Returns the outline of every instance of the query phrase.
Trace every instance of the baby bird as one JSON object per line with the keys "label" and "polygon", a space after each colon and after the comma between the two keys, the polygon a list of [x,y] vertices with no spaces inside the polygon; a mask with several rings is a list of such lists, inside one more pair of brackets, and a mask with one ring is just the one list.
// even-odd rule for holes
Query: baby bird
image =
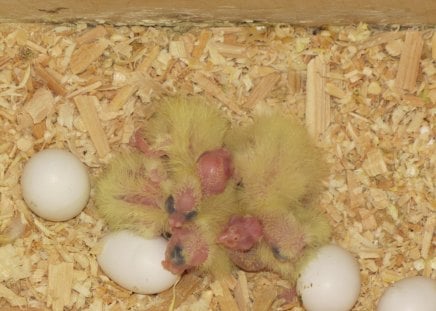
{"label": "baby bird", "polygon": [[217,108],[203,102],[198,97],[176,97],[168,99],[160,104],[155,113],[134,136],[134,145],[148,156],[155,157],[164,157],[173,183],[172,194],[168,199],[170,227],[180,227],[184,221],[192,219],[197,213],[201,201],[204,196],[216,195],[223,192],[233,173],[233,166],[230,152],[223,147],[224,136],[229,127],[229,122]]}
{"label": "baby bird", "polygon": [[168,220],[168,214],[165,208],[167,198],[171,185],[167,175],[167,171],[161,159],[157,158],[151,158],[145,157],[141,152],[131,152],[117,155],[111,162],[97,182],[95,198],[96,207],[101,216],[105,219],[108,225],[111,230],[119,230],[126,229],[131,230],[147,238],[158,236],[164,234],[169,231]]}
{"label": "baby bird", "polygon": [[168,242],[165,259],[162,264],[168,270],[176,274],[181,274],[186,271],[194,269],[209,272],[217,279],[224,277],[230,273],[233,265],[225,248],[217,243],[217,237],[232,215],[238,213],[235,192],[235,183],[229,182],[225,190],[221,193],[217,195],[205,197],[201,202],[198,208],[202,211],[198,213],[196,218],[189,222],[185,222],[179,227],[172,229],[172,234]]}
{"label": "baby bird", "polygon": [[[256,117],[253,123],[243,127],[237,128],[230,132],[226,139],[226,144],[232,152],[236,176],[238,176],[240,185],[239,198],[246,217],[237,222],[229,221],[220,234],[218,241],[227,248],[235,264],[248,270],[262,269],[266,268],[279,273],[286,278],[295,278],[299,266],[303,263],[315,248],[328,241],[330,233],[328,223],[313,205],[317,194],[322,190],[322,180],[326,177],[327,171],[319,150],[315,147],[304,127],[294,120],[279,114]],[[247,241],[247,230],[241,230],[241,227],[251,227],[254,223],[256,233],[261,226],[261,234],[257,234],[256,239],[250,238],[251,248],[240,241]]]}

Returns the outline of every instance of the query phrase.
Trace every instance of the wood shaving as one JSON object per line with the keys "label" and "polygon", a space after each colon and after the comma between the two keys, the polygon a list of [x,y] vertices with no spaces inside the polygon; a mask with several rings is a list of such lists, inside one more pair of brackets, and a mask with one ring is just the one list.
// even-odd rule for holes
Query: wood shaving
{"label": "wood shaving", "polygon": [[[0,310],[168,310],[173,298],[172,289],[156,295],[133,294],[114,283],[99,269],[96,259],[99,240],[109,231],[94,209],[93,191],[86,209],[74,219],[60,223],[46,221],[32,214],[23,201],[19,181],[24,164],[34,153],[46,148],[64,148],[77,155],[89,169],[92,184],[115,152],[128,149],[128,143],[136,128],[152,115],[160,98],[177,93],[198,94],[221,109],[238,124],[258,112],[274,108],[300,118],[317,138],[332,171],[318,205],[327,215],[334,230],[333,241],[354,253],[361,266],[362,290],[353,311],[376,310],[376,303],[387,286],[407,276],[420,275],[436,279],[435,195],[436,147],[435,140],[436,66],[436,33],[434,28],[421,26],[406,27],[355,25],[312,28],[282,24],[230,24],[223,26],[184,27],[92,25],[80,23],[60,25],[36,24],[0,24],[0,227],[2,235],[10,232],[16,240],[0,247]],[[175,310],[287,310],[304,310],[297,298],[287,302],[283,295],[292,285],[269,272],[251,273],[236,270],[228,280],[217,281],[196,272],[184,275],[175,288]],[[14,232],[11,228],[18,218],[23,226]]]}

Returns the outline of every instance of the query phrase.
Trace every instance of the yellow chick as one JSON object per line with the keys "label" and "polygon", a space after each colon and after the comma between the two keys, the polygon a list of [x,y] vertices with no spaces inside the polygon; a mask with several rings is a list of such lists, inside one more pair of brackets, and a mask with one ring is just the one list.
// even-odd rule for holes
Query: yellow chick
{"label": "yellow chick", "polygon": [[200,98],[194,97],[179,97],[166,98],[158,107],[155,113],[134,136],[134,145],[148,156],[165,157],[173,185],[171,201],[173,205],[169,220],[171,227],[180,227],[184,221],[192,219],[196,214],[201,201],[204,196],[216,195],[222,192],[233,173],[231,155],[223,146],[224,136],[229,127],[229,122],[218,108],[204,102]]}
{"label": "yellow chick", "polygon": [[96,183],[95,203],[98,211],[105,220],[111,230],[119,230],[126,229],[131,230],[147,238],[150,237],[158,236],[169,231],[168,224],[168,214],[165,209],[168,204],[167,200],[169,191],[171,184],[168,178],[166,168],[160,158],[147,158],[142,153],[136,152],[118,154],[105,170]]}
{"label": "yellow chick", "polygon": [[[322,181],[326,176],[328,171],[322,159],[321,152],[315,146],[304,127],[291,118],[276,113],[271,115],[256,117],[253,123],[232,130],[227,137],[226,143],[233,156],[235,171],[241,185],[239,193],[240,202],[246,216],[233,223],[229,222],[220,235],[219,242],[229,249],[229,253],[235,263],[242,268],[249,270],[268,269],[279,273],[284,277],[294,279],[301,267],[315,248],[329,241],[330,229],[327,221],[314,205],[315,199],[322,189]],[[261,238],[257,232],[247,245],[241,246],[241,241],[246,241],[247,229],[242,229],[253,225],[246,225],[248,221],[262,231]]]}

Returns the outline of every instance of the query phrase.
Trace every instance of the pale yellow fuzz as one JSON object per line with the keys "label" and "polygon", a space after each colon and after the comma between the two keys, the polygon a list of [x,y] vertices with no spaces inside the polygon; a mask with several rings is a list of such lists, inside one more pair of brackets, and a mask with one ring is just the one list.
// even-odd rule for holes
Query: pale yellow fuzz
{"label": "pale yellow fuzz", "polygon": [[200,198],[201,187],[196,165],[198,158],[205,152],[223,147],[223,142],[226,131],[230,128],[230,123],[220,110],[215,106],[206,102],[202,98],[193,96],[189,97],[178,96],[176,97],[171,97],[160,103],[156,110],[154,115],[145,123],[142,130],[142,134],[153,150],[159,150],[164,152],[168,157],[166,163],[171,179],[174,183],[172,192],[176,193],[190,186],[198,198]]}
{"label": "pale yellow fuzz", "polygon": [[305,128],[297,120],[278,114],[267,116],[260,116],[254,119],[253,123],[242,127],[233,129],[226,137],[226,143],[233,152],[235,164],[238,169],[238,173],[242,178],[245,190],[243,200],[251,200],[253,209],[261,208],[272,201],[297,202],[304,199],[308,201],[322,189],[322,181],[326,176],[328,171],[322,159],[320,151],[313,143]]}
{"label": "pale yellow fuzz", "polygon": [[240,212],[238,207],[234,183],[230,180],[224,192],[220,194],[204,198],[200,207],[201,211],[195,219],[194,221],[199,229],[199,233],[206,242],[209,248],[208,257],[206,261],[198,268],[201,270],[212,273],[215,278],[221,278],[226,276],[231,272],[232,264],[224,248],[216,243],[216,240],[220,233],[223,229],[231,216]]}
{"label": "pale yellow fuzz", "polygon": [[137,152],[121,154],[115,157],[97,181],[95,200],[97,210],[107,223],[111,230],[116,230],[129,229],[145,237],[151,237],[160,235],[163,232],[168,230],[168,218],[167,214],[164,210],[164,203],[171,187],[170,183],[166,181],[161,184],[159,196],[160,207],[148,206],[126,202],[120,198],[120,196],[140,194],[144,194],[148,190],[143,187],[148,181],[150,171],[158,172],[164,176],[166,172],[165,168],[158,159],[147,158],[142,154]]}
{"label": "pale yellow fuzz", "polygon": [[196,160],[203,152],[222,147],[225,133],[230,126],[229,122],[218,108],[206,102],[202,99],[198,97],[179,97],[170,97],[159,105],[155,113],[144,126],[143,135],[148,139],[151,146],[159,145],[163,141],[167,140],[166,144],[162,147],[172,161],[174,161],[185,164]]}
{"label": "pale yellow fuzz", "polygon": [[[330,228],[326,219],[315,206],[317,195],[322,191],[322,182],[328,174],[328,170],[319,150],[311,139],[304,126],[296,120],[273,112],[271,115],[255,117],[252,123],[232,129],[226,137],[226,144],[232,152],[237,176],[241,179],[242,187],[238,194],[242,206],[245,213],[259,217],[264,223],[264,228],[278,240],[281,255],[287,258],[277,258],[270,246],[263,239],[254,247],[259,261],[266,265],[267,269],[278,273],[285,278],[294,282],[301,268],[307,262],[318,247],[328,242],[330,237]],[[283,219],[290,225],[288,229],[283,230],[273,227],[281,225],[273,219]],[[301,252],[297,252],[299,242],[304,242],[305,246]],[[288,232],[293,236],[279,236],[283,232]],[[292,228],[297,228],[295,232],[291,234]]]}

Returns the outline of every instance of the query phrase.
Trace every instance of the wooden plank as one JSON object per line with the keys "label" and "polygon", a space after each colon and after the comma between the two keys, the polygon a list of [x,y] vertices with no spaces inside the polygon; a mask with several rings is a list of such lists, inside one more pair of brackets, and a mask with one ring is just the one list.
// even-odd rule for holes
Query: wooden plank
{"label": "wooden plank", "polygon": [[416,85],[416,81],[418,76],[419,69],[421,56],[424,42],[421,33],[413,31],[410,31],[406,33],[404,45],[401,55],[396,78],[395,81],[395,87],[409,91],[413,91]]}
{"label": "wooden plank", "polygon": [[307,70],[306,93],[306,126],[309,132],[313,137],[318,138],[321,133],[327,128],[330,122],[330,97],[327,93],[326,88],[326,77],[329,69],[322,56],[317,56],[308,63]]}
{"label": "wooden plank", "polygon": [[329,1],[308,0],[304,1],[294,0],[277,0],[273,1],[265,0],[250,1],[246,0],[218,0],[214,1],[186,0],[177,1],[169,0],[131,0],[127,2],[116,0],[94,1],[60,0],[56,1],[36,0],[32,1],[24,0],[0,0],[0,21],[32,21],[65,22],[71,20],[104,20],[110,22],[148,22],[153,26],[157,22],[171,24],[175,20],[191,21],[208,20],[215,22],[224,21],[232,21],[255,20],[277,22],[310,24],[315,25],[365,22],[386,24],[411,23],[436,24],[436,6],[434,0],[415,0],[412,5],[410,1],[387,0],[382,1],[376,0],[354,1],[333,0]]}

